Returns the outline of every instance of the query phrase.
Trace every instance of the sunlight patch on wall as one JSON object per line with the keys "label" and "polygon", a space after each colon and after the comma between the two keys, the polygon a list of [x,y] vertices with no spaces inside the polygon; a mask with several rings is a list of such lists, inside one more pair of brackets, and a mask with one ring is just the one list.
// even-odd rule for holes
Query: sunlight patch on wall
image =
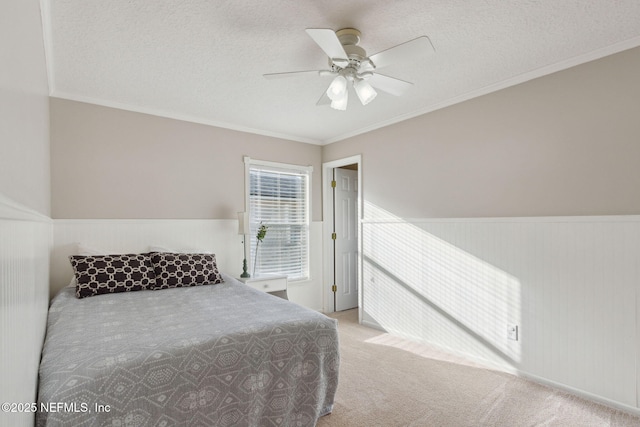
{"label": "sunlight patch on wall", "polygon": [[455,239],[445,240],[425,230],[419,223],[406,221],[375,205],[365,201],[363,227],[363,310],[376,322],[391,333],[428,342],[443,348],[471,354],[500,365],[514,367],[521,362],[521,342],[507,339],[507,324],[519,325],[521,321],[521,285],[517,278],[461,248],[457,243],[469,238],[464,231],[464,224],[444,223],[447,227],[460,227]]}

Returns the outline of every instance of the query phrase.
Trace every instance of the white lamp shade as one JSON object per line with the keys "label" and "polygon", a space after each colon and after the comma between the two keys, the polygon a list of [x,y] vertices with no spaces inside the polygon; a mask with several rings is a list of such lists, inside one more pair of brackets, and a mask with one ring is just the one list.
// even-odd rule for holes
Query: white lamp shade
{"label": "white lamp shade", "polygon": [[238,212],[238,220],[239,224],[238,233],[239,234],[243,235],[250,234],[249,223],[249,217],[248,212]]}
{"label": "white lamp shade", "polygon": [[328,88],[326,93],[329,98],[334,101],[341,99],[347,91],[347,81],[344,76],[338,75],[334,79]]}
{"label": "white lamp shade", "polygon": [[375,90],[371,85],[364,80],[359,80],[354,83],[354,88],[358,97],[363,105],[367,105],[370,102],[377,96],[377,92]]}
{"label": "white lamp shade", "polygon": [[342,111],[346,110],[348,102],[348,93],[346,90],[343,97],[338,99],[331,102],[331,108]]}

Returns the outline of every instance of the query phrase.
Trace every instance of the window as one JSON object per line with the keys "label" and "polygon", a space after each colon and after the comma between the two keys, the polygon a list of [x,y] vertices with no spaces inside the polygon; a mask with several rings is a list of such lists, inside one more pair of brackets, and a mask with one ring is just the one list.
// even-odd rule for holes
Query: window
{"label": "window", "polygon": [[[248,203],[250,230],[250,261],[252,275],[258,276],[262,274],[286,274],[289,280],[301,280],[309,278],[309,193],[311,168],[245,159],[248,182]],[[266,236],[259,246],[256,258],[256,235],[261,224],[269,227]]]}

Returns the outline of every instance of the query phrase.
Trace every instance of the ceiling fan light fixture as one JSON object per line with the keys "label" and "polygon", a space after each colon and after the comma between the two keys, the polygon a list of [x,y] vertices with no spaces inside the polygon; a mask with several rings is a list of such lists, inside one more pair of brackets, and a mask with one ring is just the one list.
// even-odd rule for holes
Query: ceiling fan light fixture
{"label": "ceiling fan light fixture", "polygon": [[345,111],[347,107],[348,101],[348,92],[346,89],[342,97],[335,100],[332,100],[331,105],[330,103],[331,108],[342,111]]}
{"label": "ceiling fan light fixture", "polygon": [[340,100],[344,97],[346,97],[347,91],[347,79],[341,75],[337,75],[333,80],[327,90],[327,95],[332,101],[336,101]]}
{"label": "ceiling fan light fixture", "polygon": [[315,105],[325,105],[330,104],[333,109],[346,110],[347,106],[349,86],[351,83],[362,105],[366,105],[376,98],[378,89],[395,96],[399,96],[412,87],[412,83],[396,78],[377,73],[378,70],[396,63],[406,61],[435,51],[431,42],[427,36],[421,36],[369,56],[363,48],[358,46],[360,39],[360,31],[353,28],[344,28],[336,31],[326,28],[307,28],[306,32],[327,56],[329,69],[265,74],[264,77],[269,79],[310,74],[316,73],[322,77],[329,76],[333,78],[329,86]]}
{"label": "ceiling fan light fixture", "polygon": [[354,88],[358,97],[363,105],[366,105],[374,99],[377,95],[377,93],[373,87],[368,83],[364,80],[360,79],[354,82]]}

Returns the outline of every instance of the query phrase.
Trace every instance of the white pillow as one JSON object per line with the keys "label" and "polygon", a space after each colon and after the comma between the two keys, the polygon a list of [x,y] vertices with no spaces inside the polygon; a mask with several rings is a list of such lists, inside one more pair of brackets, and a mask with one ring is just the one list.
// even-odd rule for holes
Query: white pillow
{"label": "white pillow", "polygon": [[70,282],[66,287],[73,288],[75,288],[77,284],[77,280],[76,280],[75,276],[73,276]]}
{"label": "white pillow", "polygon": [[165,247],[152,245],[150,246],[149,247],[149,252],[166,252],[175,253],[175,251],[173,251]]}
{"label": "white pillow", "polygon": [[107,251],[98,248],[87,246],[81,243],[76,243],[77,249],[77,255],[90,256],[108,255],[111,254]]}
{"label": "white pillow", "polygon": [[155,252],[178,253],[183,253],[206,254],[212,254],[214,253],[210,250],[187,249],[180,249],[176,250],[167,248],[163,246],[158,246],[152,245],[148,248],[150,252]]}

